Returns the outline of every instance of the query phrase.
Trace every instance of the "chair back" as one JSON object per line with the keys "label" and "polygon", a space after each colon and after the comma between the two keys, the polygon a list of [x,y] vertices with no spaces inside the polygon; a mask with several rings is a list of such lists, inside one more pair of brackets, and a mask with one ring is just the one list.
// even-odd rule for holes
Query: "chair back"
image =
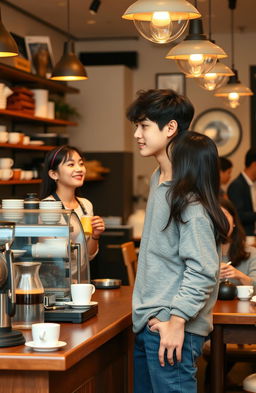
{"label": "chair back", "polygon": [[121,244],[121,246],[123,258],[124,263],[127,269],[127,270],[129,285],[134,285],[137,269],[137,256],[135,246],[133,241],[132,241]]}

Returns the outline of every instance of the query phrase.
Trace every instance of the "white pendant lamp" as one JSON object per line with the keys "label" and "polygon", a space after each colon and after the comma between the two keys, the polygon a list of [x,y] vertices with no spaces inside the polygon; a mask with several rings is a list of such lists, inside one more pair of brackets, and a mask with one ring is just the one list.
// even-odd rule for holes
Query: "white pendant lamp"
{"label": "white pendant lamp", "polygon": [[227,57],[227,55],[223,49],[209,41],[203,32],[202,18],[190,21],[189,35],[182,42],[175,46],[167,53],[166,57],[167,59],[176,60],[177,65],[186,76],[199,77],[208,72],[214,67],[218,59]]}
{"label": "white pendant lamp", "polygon": [[200,86],[201,87],[209,91],[212,91],[217,89],[224,85],[228,82],[229,76],[235,75],[234,74],[234,73],[231,69],[231,68],[226,65],[225,64],[218,61],[217,61],[216,65],[209,71],[211,72],[206,73],[203,77],[197,78],[197,81]]}
{"label": "white pendant lamp", "polygon": [[254,95],[250,88],[240,82],[238,77],[238,73],[234,66],[234,10],[236,6],[236,0],[229,0],[229,7],[231,11],[231,43],[232,65],[232,70],[235,74],[229,78],[227,85],[220,88],[216,90],[215,96],[219,97],[223,97],[227,100],[227,104],[233,109],[237,108],[240,104],[240,98],[245,96],[249,96]]}
{"label": "white pendant lamp", "polygon": [[192,4],[185,0],[138,0],[129,7],[122,16],[123,19],[132,20],[134,23],[136,28],[144,38],[155,43],[164,44],[177,39],[185,30],[190,19],[200,18],[201,14]]}

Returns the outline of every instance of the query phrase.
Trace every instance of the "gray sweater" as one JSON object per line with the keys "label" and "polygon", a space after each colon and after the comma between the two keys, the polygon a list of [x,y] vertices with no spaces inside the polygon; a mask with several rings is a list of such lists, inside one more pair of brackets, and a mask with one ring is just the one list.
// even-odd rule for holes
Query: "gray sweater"
{"label": "gray sweater", "polygon": [[[248,259],[247,260],[243,260],[239,265],[234,267],[237,269],[248,276],[253,279],[253,281],[252,286],[253,284],[256,290],[256,247],[246,246],[246,251],[250,254]],[[229,279],[229,281],[230,281],[236,285],[242,285],[240,281],[236,279]],[[228,262],[229,258],[225,256],[223,256],[222,261],[224,262]]]}
{"label": "gray sweater", "polygon": [[171,315],[180,316],[186,320],[185,330],[192,333],[207,336],[212,329],[212,317],[211,312],[217,298],[218,290],[218,280],[220,261],[220,254],[217,249],[214,234],[213,223],[205,210],[200,203],[190,203],[183,215],[184,224],[177,224],[172,220],[171,224],[163,231],[169,217],[170,209],[166,199],[166,191],[170,188],[171,182],[165,182],[158,185],[160,173],[159,169],[152,175],[143,233],[140,248],[138,268],[133,296],[133,318],[134,332],[136,333],[143,329],[149,318],[155,316],[161,321],[168,321]]}

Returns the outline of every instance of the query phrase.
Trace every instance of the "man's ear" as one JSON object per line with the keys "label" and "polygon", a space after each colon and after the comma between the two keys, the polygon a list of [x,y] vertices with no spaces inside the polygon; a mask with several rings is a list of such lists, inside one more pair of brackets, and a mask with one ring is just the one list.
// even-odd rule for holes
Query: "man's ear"
{"label": "man's ear", "polygon": [[167,131],[168,137],[170,137],[174,136],[178,129],[178,124],[176,120],[171,120],[167,125],[168,129],[168,133]]}
{"label": "man's ear", "polygon": [[55,181],[59,179],[58,178],[57,172],[51,169],[51,170],[48,171],[48,174],[51,179]]}

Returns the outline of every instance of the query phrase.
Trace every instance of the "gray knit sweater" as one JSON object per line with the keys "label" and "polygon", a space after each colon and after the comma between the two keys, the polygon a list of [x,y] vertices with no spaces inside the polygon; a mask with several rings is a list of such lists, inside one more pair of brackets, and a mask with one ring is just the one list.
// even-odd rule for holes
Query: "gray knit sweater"
{"label": "gray knit sweater", "polygon": [[166,193],[172,182],[165,182],[158,185],[160,173],[159,169],[152,175],[143,233],[140,248],[138,268],[133,296],[133,317],[134,333],[139,332],[146,324],[149,318],[154,316],[163,321],[169,320],[171,315],[179,316],[187,320],[185,330],[192,333],[207,336],[212,329],[212,319],[211,312],[217,298],[218,290],[218,280],[220,261],[220,254],[217,249],[214,234],[213,225],[209,216],[200,203],[191,203],[186,209],[183,215],[183,219],[186,223],[177,225],[173,220],[167,228],[163,230],[169,217],[170,209],[166,199]]}

